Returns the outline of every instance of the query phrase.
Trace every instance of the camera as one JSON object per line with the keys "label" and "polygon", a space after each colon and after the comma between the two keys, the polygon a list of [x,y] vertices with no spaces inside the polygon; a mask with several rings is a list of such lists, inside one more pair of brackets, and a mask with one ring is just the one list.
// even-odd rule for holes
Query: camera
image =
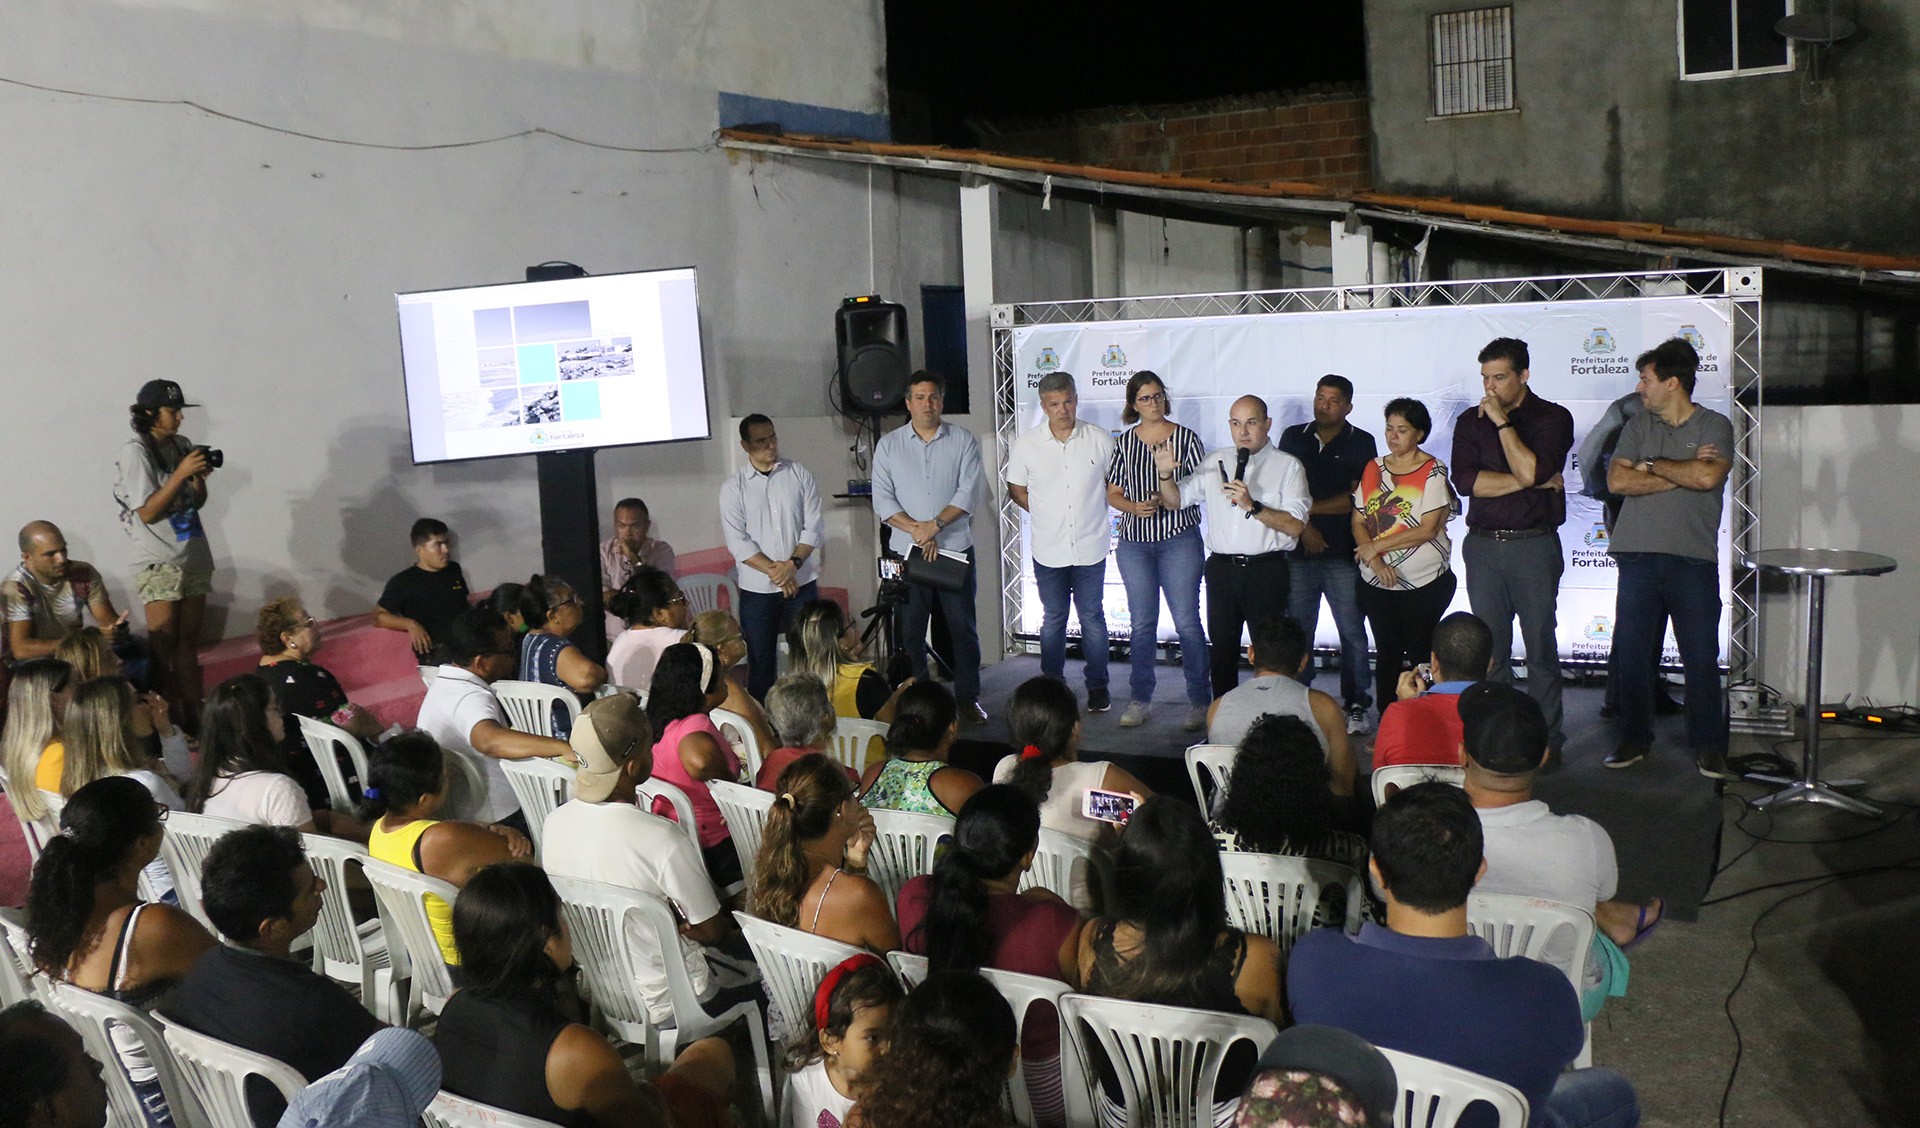
{"label": "camera", "polygon": [[223,450],[205,445],[196,445],[191,448],[191,452],[197,452],[204,455],[209,469],[217,469],[222,467],[224,463],[224,454]]}

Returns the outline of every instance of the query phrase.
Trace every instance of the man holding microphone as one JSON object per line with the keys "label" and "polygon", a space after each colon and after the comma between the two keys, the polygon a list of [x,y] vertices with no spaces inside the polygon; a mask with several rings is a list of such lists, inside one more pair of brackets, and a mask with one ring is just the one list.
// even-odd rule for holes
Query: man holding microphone
{"label": "man holding microphone", "polygon": [[1191,475],[1175,481],[1175,456],[1171,449],[1155,450],[1162,508],[1173,509],[1196,502],[1203,506],[1205,518],[1207,612],[1213,692],[1217,698],[1237,685],[1243,626],[1254,619],[1287,614],[1289,586],[1287,553],[1298,544],[1312,502],[1303,464],[1269,444],[1271,421],[1264,399],[1249,395],[1234,401],[1228,422],[1234,446],[1209,452]]}

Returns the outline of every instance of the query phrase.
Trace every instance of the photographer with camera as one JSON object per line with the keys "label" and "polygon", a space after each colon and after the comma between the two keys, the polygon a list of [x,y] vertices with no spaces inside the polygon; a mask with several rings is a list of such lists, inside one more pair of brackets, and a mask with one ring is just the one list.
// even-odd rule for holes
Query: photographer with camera
{"label": "photographer with camera", "polygon": [[143,385],[129,411],[133,435],[119,452],[114,493],[120,507],[120,518],[135,548],[134,588],[143,605],[152,653],[155,686],[173,705],[180,725],[195,732],[202,682],[196,648],[214,564],[200,516],[207,497],[206,476],[223,463],[223,451],[193,444],[179,432],[187,403],[178,383],[159,378]]}

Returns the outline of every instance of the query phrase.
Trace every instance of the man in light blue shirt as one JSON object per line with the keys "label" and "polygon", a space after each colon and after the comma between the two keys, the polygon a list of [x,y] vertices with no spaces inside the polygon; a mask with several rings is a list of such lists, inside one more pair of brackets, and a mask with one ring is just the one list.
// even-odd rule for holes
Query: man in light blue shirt
{"label": "man in light blue shirt", "polygon": [[974,605],[976,581],[970,516],[980,484],[982,469],[979,442],[969,431],[942,422],[943,384],[938,375],[922,369],[910,379],[906,402],[910,423],[883,436],[875,448],[871,491],[876,515],[889,527],[887,547],[898,556],[918,552],[931,561],[941,552],[964,557],[968,565],[961,591],[941,591],[924,584],[909,584],[909,602],[900,610],[899,635],[911,660],[913,676],[924,681],[928,677],[926,632],[936,598],[953,639],[949,663],[962,726],[983,723],[985,714],[978,704],[980,652]]}
{"label": "man in light blue shirt", "polygon": [[792,626],[802,607],[818,597],[818,561],[815,553],[824,536],[821,498],[815,479],[802,465],[780,458],[776,430],[770,418],[756,413],[743,418],[739,426],[741,445],[749,463],[722,483],[719,502],[726,545],[739,566],[740,605],[738,614],[748,654],[748,691],[761,699],[776,679],[778,633]]}

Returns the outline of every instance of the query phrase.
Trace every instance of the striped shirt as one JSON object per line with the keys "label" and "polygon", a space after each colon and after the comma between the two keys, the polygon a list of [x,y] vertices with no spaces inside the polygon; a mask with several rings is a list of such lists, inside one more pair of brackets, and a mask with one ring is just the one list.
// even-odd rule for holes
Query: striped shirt
{"label": "striped shirt", "polygon": [[[1129,501],[1141,501],[1158,492],[1160,487],[1151,448],[1136,436],[1137,427],[1121,433],[1116,439],[1106,478],[1109,483],[1119,486]],[[1187,505],[1175,510],[1160,510],[1150,517],[1140,517],[1124,513],[1119,517],[1119,539],[1137,542],[1157,542],[1176,536],[1198,525],[1201,515],[1197,505]],[[1175,478],[1186,478],[1198,467],[1205,454],[1204,446],[1194,431],[1174,423],[1170,437],[1176,457]]]}

